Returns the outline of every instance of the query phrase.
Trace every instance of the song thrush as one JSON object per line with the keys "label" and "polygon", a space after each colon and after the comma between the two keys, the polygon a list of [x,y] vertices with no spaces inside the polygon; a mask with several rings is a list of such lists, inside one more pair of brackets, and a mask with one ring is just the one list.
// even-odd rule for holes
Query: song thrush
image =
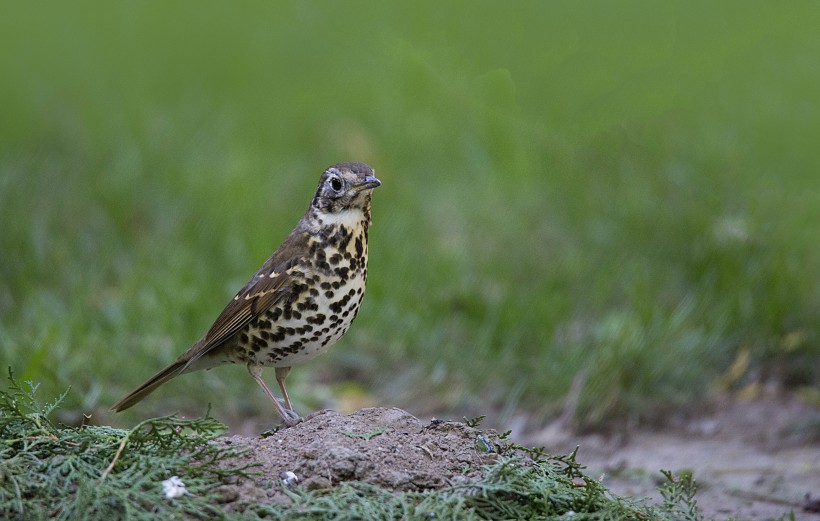
{"label": "song thrush", "polygon": [[[363,297],[367,275],[368,239],[372,190],[381,184],[370,166],[360,163],[340,163],[330,167],[321,175],[317,190],[307,211],[290,235],[228,304],[205,336],[169,365],[115,404],[111,410],[122,411],[132,406],[165,382],[181,374],[231,363],[245,363],[250,374],[272,401],[287,427],[301,421],[293,408],[284,382],[292,366],[302,363],[328,350],[346,331],[357,314]],[[284,401],[282,406],[260,376],[264,367],[273,367]]]}

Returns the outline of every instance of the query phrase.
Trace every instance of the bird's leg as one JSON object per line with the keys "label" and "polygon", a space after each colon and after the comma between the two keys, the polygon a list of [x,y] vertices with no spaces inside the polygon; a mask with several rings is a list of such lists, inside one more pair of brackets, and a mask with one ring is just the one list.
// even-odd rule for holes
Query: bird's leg
{"label": "bird's leg", "polygon": [[262,366],[248,364],[247,368],[250,374],[273,403],[284,423],[287,427],[291,427],[299,423],[302,419],[291,409],[285,409],[278,401],[262,378],[261,375],[263,368]]}
{"label": "bird's leg", "polygon": [[285,406],[287,409],[294,410],[291,403],[285,384],[285,380],[291,369],[291,367],[275,367],[275,373],[276,379],[282,393],[284,400]]}
{"label": "bird's leg", "polygon": [[[285,386],[285,380],[291,369],[291,367],[277,367],[275,371],[277,381],[282,393],[286,407],[296,414],[291,404],[288,393]],[[300,417],[300,421],[306,421],[320,414],[327,412],[327,408],[322,410],[316,411],[309,414],[304,417]]]}

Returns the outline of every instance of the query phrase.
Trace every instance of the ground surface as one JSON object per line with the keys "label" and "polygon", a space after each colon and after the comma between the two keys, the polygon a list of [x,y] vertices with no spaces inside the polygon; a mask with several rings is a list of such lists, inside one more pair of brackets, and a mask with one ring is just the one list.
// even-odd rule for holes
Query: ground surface
{"label": "ground surface", "polygon": [[619,495],[659,498],[655,489],[662,468],[677,472],[692,469],[699,485],[698,504],[705,519],[726,519],[731,517],[752,521],[786,517],[793,511],[797,520],[820,521],[820,513],[805,512],[806,494],[817,500],[820,495],[820,411],[792,400],[773,400],[727,403],[705,416],[679,421],[677,425],[656,432],[636,432],[623,436],[572,436],[559,429],[552,428],[527,436],[526,443],[546,446],[552,452],[560,453],[580,445],[578,460],[587,465],[589,474],[594,477],[604,476],[604,485]]}
{"label": "ground surface", "polygon": [[[566,454],[580,444],[578,460],[589,467],[588,474],[594,477],[604,476],[604,485],[620,495],[655,498],[660,469],[693,470],[699,483],[698,502],[704,518],[758,520],[778,518],[793,510],[797,519],[820,520],[820,514],[803,511],[806,494],[820,497],[820,440],[816,439],[820,411],[792,402],[734,403],[707,417],[690,419],[675,428],[659,432],[638,432],[625,436],[575,436],[554,427],[517,438],[526,445],[543,445],[556,454]],[[288,503],[276,480],[292,471],[302,488],[323,488],[354,479],[394,490],[427,490],[464,483],[476,478],[483,464],[493,462],[494,455],[482,449],[485,442],[491,447],[500,442],[493,430],[469,428],[465,423],[421,420],[397,408],[366,408],[347,416],[327,410],[296,426],[265,437],[234,436],[221,438],[223,443],[251,449],[246,456],[229,464],[242,465],[254,462],[261,464],[262,477],[236,480],[225,485],[223,492],[228,505],[238,510],[251,501]]]}
{"label": "ground surface", "polygon": [[477,479],[484,464],[494,462],[496,455],[491,452],[499,441],[494,431],[474,429],[461,422],[422,421],[402,410],[394,408],[365,408],[346,416],[333,411],[323,411],[295,426],[264,437],[235,436],[220,438],[221,442],[240,448],[246,447],[251,449],[243,458],[226,463],[232,465],[260,464],[261,477],[251,479],[239,479],[225,486],[223,492],[228,503],[235,503],[234,509],[242,509],[245,504],[255,502],[277,502],[286,504],[290,501],[277,484],[290,471],[299,479],[294,484],[308,489],[327,488],[345,481],[361,481],[391,490],[420,491],[467,483]]}

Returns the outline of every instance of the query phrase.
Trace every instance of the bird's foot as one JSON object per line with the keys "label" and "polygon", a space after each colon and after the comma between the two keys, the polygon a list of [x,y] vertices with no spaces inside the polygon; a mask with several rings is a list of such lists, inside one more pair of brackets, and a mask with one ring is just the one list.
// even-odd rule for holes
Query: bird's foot
{"label": "bird's foot", "polygon": [[329,409],[322,409],[311,413],[303,417],[298,416],[298,414],[294,411],[289,409],[285,409],[287,416],[283,418],[283,424],[285,428],[292,427],[298,424],[312,419],[318,416],[328,412],[333,412]]}
{"label": "bird's foot", "polygon": [[282,417],[283,423],[285,427],[292,427],[304,421],[304,418],[300,417],[294,410],[290,409],[283,409],[284,414]]}

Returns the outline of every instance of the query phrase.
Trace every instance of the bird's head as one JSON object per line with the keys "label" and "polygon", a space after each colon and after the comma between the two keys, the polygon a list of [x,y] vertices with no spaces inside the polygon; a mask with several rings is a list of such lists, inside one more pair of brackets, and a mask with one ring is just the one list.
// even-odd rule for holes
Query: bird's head
{"label": "bird's head", "polygon": [[372,190],[382,183],[374,176],[374,170],[368,165],[361,163],[350,162],[352,163],[340,163],[327,168],[321,176],[317,190],[311,205],[314,210],[333,219],[333,215],[356,209],[369,213]]}

